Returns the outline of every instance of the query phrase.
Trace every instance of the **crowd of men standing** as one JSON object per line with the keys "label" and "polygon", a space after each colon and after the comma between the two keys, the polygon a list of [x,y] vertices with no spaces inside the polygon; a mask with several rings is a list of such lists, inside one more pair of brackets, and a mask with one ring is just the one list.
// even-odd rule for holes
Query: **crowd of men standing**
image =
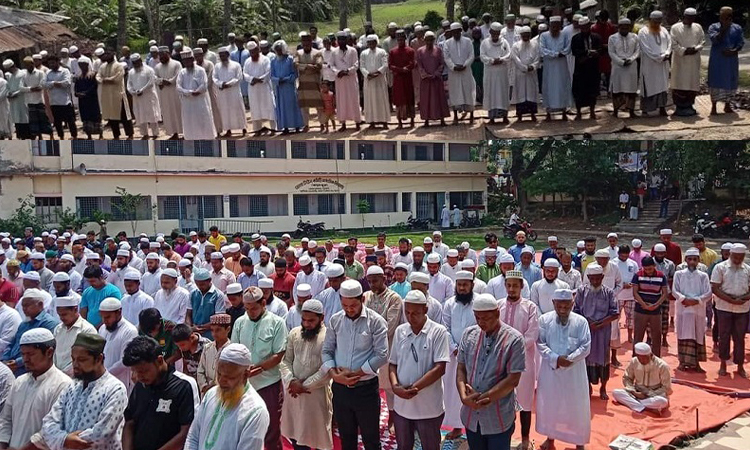
{"label": "crowd of men standing", "polygon": [[[623,388],[611,392],[616,402],[640,413],[659,414],[670,405],[671,373],[661,354],[672,326],[676,332],[680,370],[701,372],[706,356],[706,333],[711,327],[725,377],[730,358],[744,378],[744,342],[750,308],[750,266],[744,263],[746,245],[725,243],[719,254],[707,247],[701,234],[692,237],[693,246],[684,252],[665,228],[649,253],[638,238],[626,246],[611,232],[603,249],[592,236],[580,241],[572,254],[552,235],[540,255],[518,231],[515,245],[502,249],[494,232],[485,235],[486,247],[476,251],[465,242],[450,249],[439,230],[415,244],[403,237],[391,248],[382,232],[374,245],[360,245],[355,236],[340,245],[303,238],[297,248],[286,234],[271,248],[266,237],[254,234],[247,243],[239,233],[229,240],[214,226],[206,233],[128,237],[124,232],[100,242],[90,233],[26,230],[23,237],[0,232],[0,448],[48,448],[137,449],[184,448],[190,450],[280,449],[285,438],[297,449],[332,449],[334,422],[344,450],[355,450],[360,436],[367,450],[380,449],[381,390],[399,449],[413,449],[416,431],[425,450],[440,449],[442,427],[452,428],[446,440],[466,435],[471,450],[509,449],[519,413],[523,449],[531,448],[532,411],[536,412],[536,431],[547,438],[540,448],[552,449],[556,439],[584,448],[591,434],[590,403],[610,399],[606,383],[620,364],[622,314],[632,352],[623,373]],[[600,385],[597,398],[592,398],[594,385]]]}
{"label": "crowd of men standing", "polygon": [[11,137],[14,125],[17,138],[65,137],[66,127],[74,140],[78,135],[77,118],[86,137],[102,136],[102,120],[119,140],[121,125],[127,138],[133,139],[136,124],[143,139],[165,135],[175,139],[207,139],[252,131],[255,135],[309,131],[311,113],[316,111],[320,132],[347,128],[347,121],[359,129],[362,123],[387,129],[394,110],[399,126],[414,126],[417,109],[426,127],[434,120],[444,125],[452,110],[455,125],[467,117],[473,123],[476,108],[486,109],[489,122],[507,122],[511,104],[520,122],[525,115],[535,122],[542,104],[548,121],[559,114],[565,121],[571,109],[579,120],[585,107],[593,119],[602,88],[611,95],[615,117],[621,109],[634,118],[637,94],[643,115],[667,115],[668,93],[671,89],[676,116],[695,116],[694,101],[701,88],[701,53],[707,34],[711,44],[707,82],[715,115],[720,101],[726,114],[733,112],[731,102],[739,84],[739,52],[744,44],[742,28],[733,22],[733,10],[725,6],[707,32],[696,22],[697,10],[686,8],[681,21],[665,28],[661,11],[650,12],[646,25],[635,24],[641,12],[633,9],[626,17],[611,19],[607,10],[574,12],[568,7],[560,16],[547,6],[533,23],[525,18],[520,25],[514,15],[505,16],[505,26],[484,13],[481,22],[464,16],[459,23],[444,21],[439,31],[417,22],[402,28],[391,22],[382,41],[369,21],[359,38],[348,29],[320,38],[315,27],[299,34],[300,43],[291,51],[279,33],[227,37],[227,43],[212,52],[207,39],[199,39],[191,49],[179,35],[171,47],[151,41],[148,55],[140,55],[123,46],[118,60],[114,51],[100,44],[94,49],[64,48],[60,54],[38,53],[19,62],[4,60],[5,79],[0,78],[0,137]]}

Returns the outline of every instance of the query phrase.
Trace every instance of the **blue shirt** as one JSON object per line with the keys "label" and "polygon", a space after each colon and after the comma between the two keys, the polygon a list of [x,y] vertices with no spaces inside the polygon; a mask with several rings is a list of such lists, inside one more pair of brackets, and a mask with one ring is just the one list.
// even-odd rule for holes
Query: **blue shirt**
{"label": "blue shirt", "polygon": [[27,372],[21,356],[20,351],[20,340],[22,335],[27,331],[38,328],[47,328],[51,333],[60,321],[46,312],[42,311],[37,317],[30,321],[25,321],[20,323],[13,341],[6,349],[2,356],[2,361],[15,360],[17,369],[13,372],[17,377]]}
{"label": "blue shirt", "polygon": [[551,258],[556,260],[558,259],[555,250],[551,248],[546,248],[542,253],[541,257],[540,266],[543,267],[544,265],[545,260]]}
{"label": "blue shirt", "polygon": [[[208,324],[212,315],[222,313],[226,310],[226,297],[212,285],[205,295],[199,289],[195,289],[190,296],[192,315],[192,323],[197,326]],[[209,329],[201,333],[204,337],[213,340],[212,332]]]}
{"label": "blue shirt", "polygon": [[402,282],[404,283],[394,282],[390,287],[390,289],[397,293],[403,300],[407,294],[411,290],[411,284],[407,281]]}
{"label": "blue shirt", "polygon": [[507,252],[513,256],[516,263],[520,263],[520,259],[521,253],[524,248],[529,248],[532,252],[533,253],[534,252],[534,248],[530,246],[525,244],[521,246],[520,247],[517,243],[507,249]]}
{"label": "blue shirt", "polygon": [[29,272],[34,270],[32,265],[31,263],[31,259],[30,259],[25,263],[21,262],[20,265],[20,270],[25,273]]}
{"label": "blue shirt", "polygon": [[379,376],[377,370],[387,362],[388,343],[386,322],[384,318],[372,310],[363,305],[360,316],[353,320],[346,316],[343,310],[334,314],[330,321],[330,325],[325,337],[322,349],[322,370],[326,372],[335,367],[341,367],[354,371],[361,369],[367,375],[362,377],[362,382]]}
{"label": "blue shirt", "polygon": [[112,284],[106,283],[102,289],[98,290],[90,286],[83,291],[83,292],[79,309],[87,308],[87,315],[86,320],[98,329],[102,322],[99,312],[99,307],[102,301],[106,298],[113,297],[119,299],[122,297],[120,290]]}
{"label": "blue shirt", "polygon": [[241,285],[243,290],[249,287],[254,286],[258,287],[258,280],[266,278],[265,274],[257,270],[254,270],[253,274],[249,276],[244,273],[244,272],[240,274],[237,278],[237,282]]}
{"label": "blue shirt", "polygon": [[525,267],[520,263],[516,264],[515,269],[521,271],[523,274],[524,279],[528,282],[529,286],[533,285],[533,283],[537,281],[542,279],[543,275],[541,268],[532,262],[529,266]]}

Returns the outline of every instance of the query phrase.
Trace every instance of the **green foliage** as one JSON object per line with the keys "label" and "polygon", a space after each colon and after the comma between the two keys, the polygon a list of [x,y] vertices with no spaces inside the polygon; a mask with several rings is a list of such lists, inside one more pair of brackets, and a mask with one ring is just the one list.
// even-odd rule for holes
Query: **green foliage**
{"label": "green foliage", "polygon": [[137,214],[139,206],[143,203],[144,197],[142,194],[133,194],[129,192],[124,188],[117,186],[115,192],[119,197],[118,202],[114,202],[112,205],[120,214],[123,217],[131,222],[132,234],[135,235],[138,221]]}
{"label": "green foliage", "polygon": [[364,230],[365,224],[365,214],[369,213],[371,210],[371,206],[369,202],[365,199],[361,199],[359,200],[358,200],[356,205],[358,213],[362,214],[362,226]]}
{"label": "green foliage", "polygon": [[56,213],[58,218],[58,223],[62,229],[73,228],[74,231],[78,231],[87,223],[92,220],[88,218],[79,217],[76,211],[72,210],[72,209],[68,207],[63,210],[59,209],[60,208],[56,209]]}
{"label": "green foliage", "polygon": [[30,195],[24,198],[19,198],[19,207],[6,219],[0,219],[0,229],[4,230],[14,236],[23,236],[25,227],[32,227],[37,234],[46,227],[41,217],[37,216],[36,211],[34,197]]}
{"label": "green foliage", "polygon": [[423,25],[429,26],[431,30],[437,30],[441,28],[441,24],[444,19],[438,12],[433,10],[429,10],[425,15],[422,21]]}

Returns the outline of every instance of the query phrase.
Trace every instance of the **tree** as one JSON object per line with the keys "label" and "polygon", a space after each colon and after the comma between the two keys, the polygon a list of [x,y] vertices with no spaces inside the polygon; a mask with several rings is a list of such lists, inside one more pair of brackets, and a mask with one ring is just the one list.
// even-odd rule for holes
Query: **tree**
{"label": "tree", "polygon": [[117,0],[118,9],[117,20],[117,42],[118,52],[123,46],[127,45],[128,40],[127,25],[128,16],[127,13],[127,0]]}
{"label": "tree", "polygon": [[368,214],[371,210],[371,206],[369,202],[365,199],[362,199],[358,200],[356,205],[358,213],[362,214],[362,227],[364,230],[365,226],[365,214]]}
{"label": "tree", "polygon": [[116,187],[115,192],[119,197],[117,202],[113,202],[112,206],[126,219],[130,221],[133,235],[135,235],[139,219],[138,212],[146,197],[141,194],[132,194],[122,187]]}
{"label": "tree", "polygon": [[91,221],[91,219],[79,216],[75,211],[68,207],[63,210],[59,208],[56,209],[57,221],[61,228],[67,229],[68,228],[73,228],[74,231],[79,231],[83,226],[85,224]]}
{"label": "tree", "polygon": [[25,227],[32,227],[36,233],[45,228],[45,224],[42,218],[36,214],[35,200],[31,194],[24,198],[18,198],[19,206],[7,219],[0,219],[0,229],[10,233],[13,236],[23,236]]}
{"label": "tree", "polygon": [[92,212],[91,221],[95,222],[99,225],[100,229],[98,234],[100,239],[104,240],[107,236],[107,223],[112,220],[112,215],[101,211],[97,209]]}

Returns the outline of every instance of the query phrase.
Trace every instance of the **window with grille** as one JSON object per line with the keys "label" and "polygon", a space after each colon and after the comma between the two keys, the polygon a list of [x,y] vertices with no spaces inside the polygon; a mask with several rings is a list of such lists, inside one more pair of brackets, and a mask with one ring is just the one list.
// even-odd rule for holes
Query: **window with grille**
{"label": "window with grille", "polygon": [[303,142],[297,141],[292,141],[292,159],[307,159],[307,146],[306,142],[302,141]]}
{"label": "window with grille", "polygon": [[72,154],[95,154],[95,142],[87,140],[72,140],[71,143]]}
{"label": "window with grille", "polygon": [[102,197],[76,197],[76,203],[78,216],[84,218],[88,217],[92,217],[95,210],[99,210],[102,211],[101,203]]}
{"label": "window with grille", "polygon": [[181,205],[179,196],[163,196],[158,198],[159,212],[159,218],[167,220],[172,219],[180,219]]}
{"label": "window with grille", "polygon": [[107,147],[108,145],[107,151],[109,155],[133,155],[133,148],[132,141],[128,140],[118,140],[114,141],[107,141]]}
{"label": "window with grille", "polygon": [[32,153],[36,156],[60,156],[59,141],[36,141],[32,143]]}
{"label": "window with grille", "polygon": [[230,217],[241,217],[240,213],[239,202],[239,196],[233,195],[229,198]]}
{"label": "window with grille", "polygon": [[230,217],[255,217],[278,216],[288,216],[288,198],[286,194],[275,194],[271,195],[230,195]]}
{"label": "window with grille", "polygon": [[218,202],[217,200],[217,196],[202,196],[202,211],[201,218],[213,218],[222,217],[221,211],[222,207],[218,205],[224,203],[220,201],[220,197]]}
{"label": "window with grille", "polygon": [[268,216],[268,196],[262,195],[249,195],[248,198],[248,208],[250,217],[259,217]]}
{"label": "window with grille", "polygon": [[432,160],[435,161],[443,161],[443,144],[441,143],[434,143],[432,146],[433,153]]}
{"label": "window with grille", "polygon": [[374,159],[374,145],[369,143],[365,144],[357,144],[357,159],[366,160],[370,160]]}
{"label": "window with grille", "polygon": [[305,215],[309,215],[309,202],[308,195],[301,195],[297,194],[293,196],[293,207],[295,216]]}
{"label": "window with grille", "polygon": [[411,200],[412,194],[409,192],[403,192],[402,195],[402,206],[401,211],[404,212],[411,212]]}
{"label": "window with grille", "polygon": [[256,158],[260,158],[262,154],[265,154],[265,141],[247,141],[247,157]]}
{"label": "window with grille", "polygon": [[415,148],[415,155],[414,160],[419,161],[424,161],[428,160],[427,155],[427,146],[425,145],[416,145]]}
{"label": "window with grille", "polygon": [[197,140],[193,142],[193,156],[200,157],[212,157],[217,156],[216,147],[217,142],[209,140]]}
{"label": "window with grille", "polygon": [[227,156],[230,157],[234,157],[232,158],[238,157],[237,150],[236,142],[229,140],[231,141],[227,141]]}
{"label": "window with grille", "polygon": [[345,158],[344,153],[344,142],[340,142],[340,141],[336,143],[337,153],[337,159],[341,159],[340,160]]}
{"label": "window with grille", "polygon": [[165,140],[163,141],[157,141],[158,145],[159,155],[164,156],[183,156],[184,152],[184,141],[176,140]]}
{"label": "window with grille", "polygon": [[316,159],[331,159],[331,142],[317,142],[315,146],[316,152]]}
{"label": "window with grille", "polygon": [[367,193],[361,194],[352,194],[352,210],[351,208],[352,213],[358,213],[357,205],[359,201],[366,200],[370,206],[369,211],[371,213],[381,213],[396,212],[396,202],[397,194],[393,193],[377,193],[373,194]]}
{"label": "window with grille", "polygon": [[471,161],[471,152],[472,144],[451,143],[449,146],[449,161]]}
{"label": "window with grille", "polygon": [[57,223],[58,219],[58,210],[62,210],[62,197],[35,197],[35,214],[45,223]]}

